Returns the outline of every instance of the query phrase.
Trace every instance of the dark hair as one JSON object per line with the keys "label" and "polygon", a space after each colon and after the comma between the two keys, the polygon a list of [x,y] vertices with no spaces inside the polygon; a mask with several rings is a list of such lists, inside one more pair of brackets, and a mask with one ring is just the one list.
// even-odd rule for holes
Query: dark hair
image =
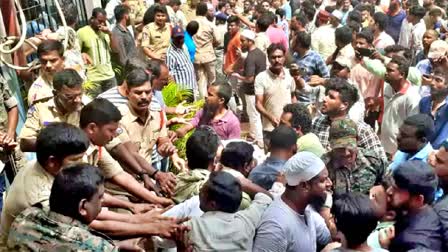
{"label": "dark hair", "polygon": [[314,16],[315,16],[316,10],[314,7],[314,3],[310,1],[305,1],[301,3],[302,8],[301,9],[302,15],[307,16],[305,17],[309,20],[313,20]]}
{"label": "dark hair", "polygon": [[147,82],[150,82],[150,78],[146,71],[144,69],[140,68],[136,68],[127,74],[126,81],[127,87],[129,90],[133,88],[141,86]]}
{"label": "dark hair", "polygon": [[246,142],[242,141],[236,142],[231,142],[226,145],[221,154],[220,163],[225,166],[236,170],[240,170],[250,163],[253,159],[254,147],[250,144]]}
{"label": "dark hair", "polygon": [[349,27],[345,26],[341,27],[340,27],[335,30],[335,37],[336,41],[338,41],[345,45],[350,44],[352,41],[352,31]]}
{"label": "dark hair", "polygon": [[397,187],[403,189],[407,191],[412,195],[424,195],[424,203],[429,204],[433,202],[435,196],[435,192],[438,185],[438,179],[434,171],[429,164],[420,160],[409,160],[411,161],[406,161],[398,165],[396,169],[393,172],[393,178]]}
{"label": "dark hair", "polygon": [[241,203],[242,197],[242,190],[240,182],[232,175],[228,173],[223,171],[213,172],[211,173],[207,182],[207,200],[216,202],[217,211],[220,211],[228,213],[234,213],[238,210]]}
{"label": "dark hair", "polygon": [[229,101],[232,96],[232,87],[226,82],[217,82],[212,84],[212,86],[214,86],[218,87],[218,97],[224,99],[224,104],[227,105]]}
{"label": "dark hair", "polygon": [[376,217],[374,207],[368,196],[363,194],[351,192],[351,193],[340,194],[335,200],[333,205],[331,211],[334,216],[337,230],[343,233],[347,241],[348,248],[352,248],[366,242],[367,238],[376,227],[378,223],[378,218]]}
{"label": "dark hair", "polygon": [[125,73],[128,73],[137,68],[145,69],[146,70],[150,70],[151,64],[151,62],[145,58],[137,57],[130,57],[127,61],[124,69]]}
{"label": "dark hair", "polygon": [[199,28],[199,25],[197,21],[191,21],[187,24],[186,29],[186,30],[190,36],[194,36],[197,32]]}
{"label": "dark hair", "polygon": [[286,14],[285,10],[281,8],[278,8],[275,12],[276,15],[280,16],[280,18],[284,18],[284,17]]}
{"label": "dark hair", "polygon": [[234,23],[236,23],[238,25],[240,22],[239,18],[236,16],[230,16],[227,20],[227,24]]}
{"label": "dark hair", "polygon": [[271,19],[270,15],[266,14],[263,14],[257,19],[256,24],[256,25],[261,32],[265,32],[269,27],[272,23],[272,19]]}
{"label": "dark hair", "polygon": [[160,77],[161,73],[162,67],[167,67],[165,63],[163,63],[156,61],[151,61],[150,65],[151,77],[151,81]]}
{"label": "dark hair", "polygon": [[79,203],[84,199],[90,201],[95,194],[98,193],[99,187],[104,184],[104,176],[99,168],[86,164],[78,164],[61,170],[56,176],[51,189],[51,193],[49,198],[50,210],[55,212],[78,220],[84,222],[84,221],[79,212]]}
{"label": "dark hair", "polygon": [[105,10],[106,9],[104,9],[100,7],[96,7],[98,8],[94,8],[92,11],[92,18],[98,18],[96,17],[100,14],[104,14],[102,15],[107,16],[107,14]]}
{"label": "dark hair", "polygon": [[352,21],[348,21],[346,25],[352,30],[352,34],[354,33],[356,34],[361,31],[362,25],[359,23]]}
{"label": "dark hair", "polygon": [[309,21],[306,16],[299,13],[297,14],[296,14],[292,17],[295,17],[297,21],[297,22],[301,23],[304,28],[309,22]]}
{"label": "dark hair", "polygon": [[297,139],[297,135],[295,131],[291,128],[284,125],[281,125],[277,127],[270,133],[270,139],[269,146],[270,150],[288,150],[295,145],[296,145]]}
{"label": "dark hair", "polygon": [[349,21],[353,21],[359,23],[363,22],[362,21],[362,17],[360,11],[354,10],[350,12],[349,12],[347,20],[349,23]]}
{"label": "dark hair", "polygon": [[409,10],[409,15],[412,15],[418,18],[419,19],[423,18],[426,14],[426,12],[425,8],[422,7],[418,5],[414,5],[416,6],[412,6]]}
{"label": "dark hair", "polygon": [[155,17],[156,13],[162,13],[166,15],[167,17],[168,15],[167,8],[163,5],[157,4],[159,5],[155,5],[154,8],[154,15]]}
{"label": "dark hair", "polygon": [[221,2],[218,2],[218,7],[217,5],[218,9],[219,10],[220,10],[224,7],[226,7],[224,6],[228,3],[224,1]]}
{"label": "dark hair", "polygon": [[276,50],[280,50],[284,53],[282,54],[286,54],[286,50],[284,46],[282,44],[278,43],[274,43],[270,45],[267,49],[267,51],[268,57],[272,55]]}
{"label": "dark hair", "polygon": [[77,87],[82,86],[83,82],[83,80],[75,69],[65,69],[61,71],[56,73],[55,73],[53,81],[53,88],[58,91],[60,91],[61,90],[63,86],[65,86],[69,88],[73,88]]}
{"label": "dark hair", "polygon": [[300,128],[303,134],[307,134],[311,131],[312,123],[312,119],[309,111],[305,105],[298,103],[290,103],[292,104],[288,104],[283,107],[283,112],[286,113],[291,113],[292,117],[291,118],[291,126],[294,128]]}
{"label": "dark hair", "polygon": [[181,1],[179,0],[170,0],[170,6],[177,6],[175,5],[180,6],[181,5]]}
{"label": "dark hair", "polygon": [[92,101],[82,108],[80,116],[80,128],[85,128],[88,124],[93,123],[101,127],[102,126],[114,122],[119,122],[122,117],[120,112],[111,102],[106,99],[101,98],[97,98]]}
{"label": "dark hair", "polygon": [[61,122],[55,122],[57,123],[52,123],[43,128],[39,133],[36,140],[36,154],[38,163],[44,167],[49,157],[52,156],[61,161],[69,155],[73,155],[80,154],[86,151],[89,146],[90,141],[84,132],[79,128],[67,123]]}
{"label": "dark hair", "polygon": [[199,16],[205,16],[207,14],[208,8],[206,3],[202,2],[200,2],[196,7],[196,15]]}
{"label": "dark hair", "polygon": [[209,126],[199,126],[195,131],[188,139],[186,143],[186,155],[188,162],[189,169],[196,169],[198,168],[203,169],[207,169],[209,163],[213,161],[216,155],[217,150],[220,143],[219,137],[213,129]]}
{"label": "dark hair", "polygon": [[410,116],[405,119],[403,124],[415,127],[416,129],[416,137],[420,139],[421,139],[425,138],[423,142],[427,142],[429,138],[433,135],[435,129],[434,128],[434,121],[431,116],[430,116],[426,114],[417,114]]}
{"label": "dark hair", "polygon": [[403,52],[403,57],[408,58],[412,58],[412,53],[410,49],[402,46],[400,45],[389,45],[391,46],[387,46],[384,50],[386,55],[390,53],[396,53]]}
{"label": "dark hair", "polygon": [[363,30],[357,33],[356,35],[356,39],[357,39],[361,38],[366,40],[368,44],[372,44],[374,39],[373,33],[372,33],[370,29],[363,29]]}
{"label": "dark hair", "polygon": [[384,31],[387,26],[388,22],[388,16],[385,14],[381,12],[376,12],[373,16],[373,18],[375,22],[378,26],[381,31]]}
{"label": "dark hair", "polygon": [[70,4],[64,5],[63,11],[66,22],[69,26],[76,24],[78,20],[78,11],[77,6],[72,3],[68,3]]}
{"label": "dark hair", "polygon": [[306,32],[302,31],[300,32],[298,32],[296,36],[296,44],[297,42],[300,48],[309,49],[311,45],[311,35]]}
{"label": "dark hair", "polygon": [[407,78],[408,74],[409,68],[411,65],[411,64],[410,60],[398,55],[394,55],[396,56],[393,56],[390,62],[391,63],[397,64],[399,72],[403,75],[405,79]]}
{"label": "dark hair", "polygon": [[126,14],[129,14],[130,10],[130,8],[126,5],[119,4],[121,5],[117,5],[114,9],[114,15],[117,22],[118,22],[122,20]]}
{"label": "dark hair", "polygon": [[348,105],[347,112],[352,106],[352,105],[358,101],[359,97],[356,87],[347,82],[347,80],[340,78],[330,78],[328,81],[326,88],[326,95],[331,90],[337,91],[342,102],[344,102],[348,103]]}
{"label": "dark hair", "polygon": [[54,40],[48,39],[50,40],[45,40],[39,45],[37,49],[37,53],[39,56],[52,52],[52,51],[56,51],[60,57],[63,57],[64,52],[64,48],[63,45],[60,41]]}
{"label": "dark hair", "polygon": [[370,15],[370,16],[374,17],[373,16],[375,12],[374,6],[373,6],[369,4],[360,4],[355,7],[356,10],[357,8],[360,12],[367,11],[368,11]]}

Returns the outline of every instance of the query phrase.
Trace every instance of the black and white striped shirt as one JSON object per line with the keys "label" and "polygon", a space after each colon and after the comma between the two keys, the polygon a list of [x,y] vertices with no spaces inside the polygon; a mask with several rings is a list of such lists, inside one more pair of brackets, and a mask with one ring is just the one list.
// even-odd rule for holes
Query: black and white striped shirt
{"label": "black and white striped shirt", "polygon": [[166,62],[171,75],[172,75],[177,84],[184,89],[190,89],[194,90],[197,88],[196,79],[194,68],[192,63],[190,60],[189,56],[182,48],[178,48],[172,44],[167,51],[167,55]]}

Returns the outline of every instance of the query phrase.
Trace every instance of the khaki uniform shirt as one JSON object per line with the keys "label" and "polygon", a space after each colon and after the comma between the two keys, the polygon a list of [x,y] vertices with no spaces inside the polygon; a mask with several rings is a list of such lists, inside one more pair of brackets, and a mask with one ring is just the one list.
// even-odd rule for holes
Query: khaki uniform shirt
{"label": "khaki uniform shirt", "polygon": [[168,137],[167,133],[166,122],[164,116],[163,111],[150,110],[148,118],[144,121],[127,105],[119,106],[119,109],[122,114],[122,118],[120,124],[122,131],[118,137],[123,142],[127,142],[129,141],[137,145],[139,149],[139,154],[143,157],[151,164],[151,157],[153,150],[155,144],[156,146],[157,140],[161,137]]}
{"label": "khaki uniform shirt", "polygon": [[215,24],[211,22],[204,16],[200,16],[195,19],[199,24],[199,28],[197,33],[193,38],[196,45],[196,51],[194,63],[199,64],[208,63],[216,60],[216,56],[214,51],[213,44],[215,41],[219,41],[217,31]]}
{"label": "khaki uniform shirt", "polygon": [[[0,91],[2,95],[0,97],[0,132],[7,133],[8,129],[8,111],[13,108],[17,106],[18,103],[16,99],[13,95],[8,86],[8,84],[5,79],[0,76]],[[20,151],[15,151],[13,154],[14,159],[17,161],[16,163],[17,168],[19,169],[22,164],[17,163],[19,160],[20,162],[21,155]],[[0,160],[3,160],[3,162],[7,162],[8,158],[6,153],[0,147]]]}
{"label": "khaki uniform shirt", "polygon": [[165,27],[161,28],[154,23],[150,23],[143,28],[141,46],[145,48],[145,47],[149,49],[153,52],[159,57],[162,58],[166,56],[167,49],[170,45],[171,29],[169,24],[165,24]]}
{"label": "khaki uniform shirt", "polygon": [[20,139],[29,138],[36,138],[40,130],[44,127],[51,123],[56,122],[65,122],[77,126],[79,125],[80,115],[80,110],[67,114],[63,115],[59,112],[55,104],[54,98],[44,102],[40,102],[29,108],[25,124],[20,133],[19,136]]}
{"label": "khaki uniform shirt", "polygon": [[1,227],[2,239],[7,239],[10,227],[16,216],[20,214],[25,209],[35,204],[40,203],[45,207],[49,207],[49,197],[51,192],[51,188],[54,180],[54,176],[50,174],[36,161],[32,161],[24,168],[19,171],[10,187],[6,197],[1,215]]}
{"label": "khaki uniform shirt", "polygon": [[91,143],[85,154],[83,158],[83,162],[85,162],[93,166],[99,167],[102,171],[106,179],[110,179],[122,172],[123,170],[119,163],[112,157],[106,149],[99,146],[96,146]]}
{"label": "khaki uniform shirt", "polygon": [[27,101],[29,106],[31,106],[36,103],[40,101],[48,99],[52,97],[53,97],[53,86],[51,82],[50,82],[45,78],[41,75],[32,83],[32,84],[29,90],[28,91]]}

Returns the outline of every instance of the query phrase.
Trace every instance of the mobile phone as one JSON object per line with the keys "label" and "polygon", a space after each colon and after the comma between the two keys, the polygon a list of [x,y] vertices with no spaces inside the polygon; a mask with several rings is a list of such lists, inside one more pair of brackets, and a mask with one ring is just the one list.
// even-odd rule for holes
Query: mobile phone
{"label": "mobile phone", "polygon": [[302,76],[302,77],[307,75],[307,69],[304,67],[297,67],[299,68],[295,67],[297,68],[291,68],[290,71],[291,76],[298,76],[296,75]]}
{"label": "mobile phone", "polygon": [[363,56],[369,57],[374,53],[374,49],[366,48],[358,48],[356,49],[362,57]]}

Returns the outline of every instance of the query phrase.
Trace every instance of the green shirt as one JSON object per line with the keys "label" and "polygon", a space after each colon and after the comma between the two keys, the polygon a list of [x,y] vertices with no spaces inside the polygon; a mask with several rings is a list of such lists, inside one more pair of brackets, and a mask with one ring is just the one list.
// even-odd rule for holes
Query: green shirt
{"label": "green shirt", "polygon": [[110,36],[102,32],[97,33],[88,25],[78,30],[77,35],[78,33],[79,42],[82,53],[87,53],[93,61],[91,65],[87,65],[87,79],[92,82],[101,81],[113,78],[114,74],[111,63],[110,49]]}
{"label": "green shirt", "polygon": [[[383,79],[384,79],[386,72],[386,64],[392,59],[385,57],[385,63],[383,63],[379,60],[374,59],[374,60],[365,57],[364,56],[362,65],[371,73]],[[409,67],[409,71],[408,73],[407,80],[412,84],[416,86],[421,86],[421,74],[419,70],[417,68],[413,67]]]}

